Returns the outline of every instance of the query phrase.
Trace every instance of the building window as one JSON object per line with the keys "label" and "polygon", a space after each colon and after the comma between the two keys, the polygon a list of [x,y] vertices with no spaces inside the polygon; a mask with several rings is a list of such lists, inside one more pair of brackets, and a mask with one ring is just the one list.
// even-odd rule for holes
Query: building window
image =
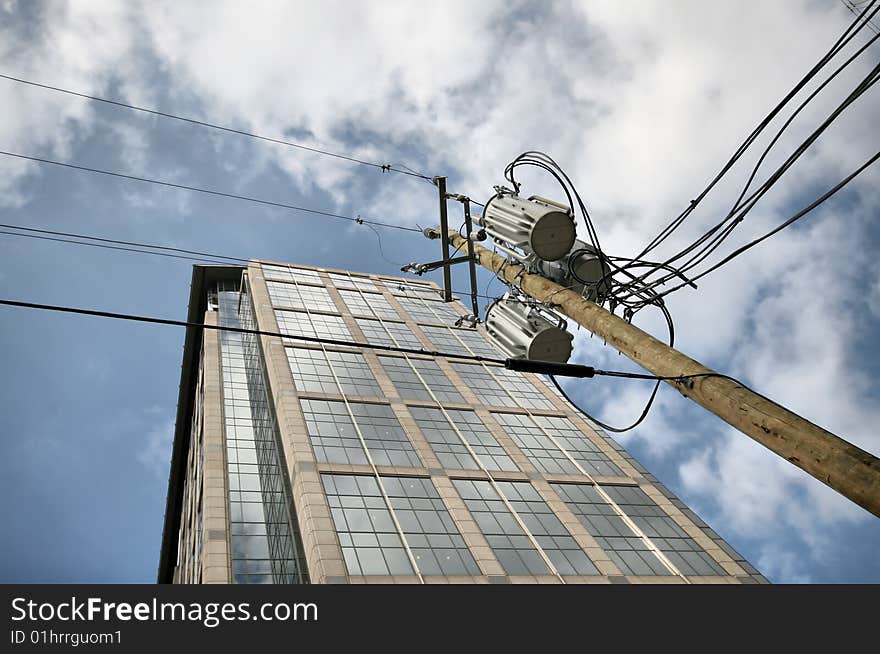
{"label": "building window", "polygon": [[[326,351],[296,347],[286,349],[287,356],[296,387],[300,392],[310,392],[378,397],[384,396],[362,354],[353,352]],[[341,386],[337,385],[336,378]]]}
{"label": "building window", "polygon": [[275,314],[279,329],[282,333],[296,336],[319,337],[351,341],[352,337],[342,318],[337,316],[276,309]]}
{"label": "building window", "polygon": [[399,297],[398,301],[414,321],[422,323],[432,323],[445,325],[454,323],[460,316],[451,304],[440,301],[429,300],[418,297]]}
{"label": "building window", "polygon": [[324,285],[317,271],[285,266],[262,264],[262,270],[266,279],[274,279],[291,282],[298,282],[319,285]]}
{"label": "building window", "polygon": [[[668,575],[672,574],[648,548],[644,541],[631,530],[610,504],[599,495],[594,486],[585,484],[552,484],[555,490],[614,562],[627,575]],[[641,488],[629,486],[603,486],[603,489],[623,511],[682,574],[690,576],[726,575],[725,570],[716,562],[669,516]]]}
{"label": "building window", "polygon": [[[492,413],[494,417],[538,470],[547,473],[581,474],[578,469],[560,448],[564,448],[583,468],[588,474],[604,476],[623,476],[623,472],[582,433],[567,418],[548,416],[530,416],[518,414]],[[547,434],[550,434],[560,447],[555,444]]]}
{"label": "building window", "polygon": [[[301,399],[301,403],[311,441],[317,460],[322,462],[352,464],[369,464],[368,460],[344,402]],[[422,464],[390,406],[381,404],[348,403],[356,423],[362,435],[373,461],[376,465],[418,467]]]}
{"label": "building window", "polygon": [[368,278],[351,275],[335,273],[332,272],[327,274],[337,288],[345,288],[376,292],[378,290],[374,283]]}
{"label": "building window", "polygon": [[552,402],[532,383],[531,379],[520,373],[508,370],[502,367],[492,367],[492,372],[501,384],[512,393],[522,407],[532,409],[544,409],[551,410],[555,408]]}
{"label": "building window", "polygon": [[[507,574],[512,575],[547,575],[552,573],[489,481],[453,480],[455,486]],[[495,482],[560,575],[594,575],[599,573],[590,560],[529,482]]]}
{"label": "building window", "polygon": [[447,409],[446,412],[454,422],[461,436],[457,433],[440,409],[420,407],[409,407],[411,414],[443,466],[452,469],[476,470],[480,468],[461,439],[463,438],[473,451],[484,468],[491,471],[518,471],[517,466],[473,411]]}
{"label": "building window", "polygon": [[[349,475],[323,474],[322,479],[348,570],[350,575],[407,575],[414,574],[408,557],[374,477]],[[480,571],[432,482],[428,479],[382,476],[381,482],[420,573],[425,576],[479,575]]]}
{"label": "building window", "polygon": [[384,296],[378,293],[363,293],[359,291],[340,290],[339,292],[351,313],[356,315],[383,318],[399,319],[399,314],[390,304]]}
{"label": "building window", "polygon": [[268,281],[266,283],[272,305],[276,307],[294,307],[325,311],[336,312],[337,308],[326,289],[322,287],[308,286],[279,282]]}
{"label": "building window", "polygon": [[407,326],[403,323],[376,320],[361,318],[354,318],[363,333],[367,343],[417,349],[423,349],[422,344]]}
{"label": "building window", "polygon": [[455,328],[446,328],[462,341],[467,348],[474,355],[492,358],[497,358],[501,355],[482,334],[482,333],[475,329]]}
{"label": "building window", "polygon": [[518,405],[498,383],[492,374],[481,365],[476,365],[457,362],[451,362],[451,366],[476,396],[480,403],[487,406],[500,406],[513,407]]}
{"label": "building window", "polygon": [[441,291],[429,285],[416,282],[382,278],[383,284],[395,295],[415,297],[422,297],[432,299],[438,299],[441,295]]}
{"label": "building window", "polygon": [[[464,400],[450,380],[446,376],[435,361],[415,358],[406,359],[399,357],[380,356],[379,359],[399,394],[402,398],[412,400],[433,400],[426,387],[419,378],[419,374],[440,402],[464,403]],[[418,371],[418,376],[413,368]]]}

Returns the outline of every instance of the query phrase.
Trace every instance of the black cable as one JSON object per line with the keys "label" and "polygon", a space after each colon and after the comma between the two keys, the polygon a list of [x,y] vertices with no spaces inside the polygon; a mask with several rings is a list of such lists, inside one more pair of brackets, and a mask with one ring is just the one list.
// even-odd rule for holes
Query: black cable
{"label": "black cable", "polygon": [[206,324],[195,322],[173,320],[130,314],[126,314],[61,306],[0,299],[0,305],[10,306],[84,315],[157,324],[251,334],[355,348],[372,349],[385,351],[492,363],[503,365],[506,360],[476,355],[466,355],[419,349],[382,345],[316,337],[293,335],[267,331]]}
{"label": "black cable", "polygon": [[1,155],[83,171],[96,173],[136,181],[148,183],[179,189],[203,193],[216,196],[246,201],[274,207],[304,212],[347,221],[420,233],[419,229],[347,216],[319,210],[246,196],[159,180],[83,166],[15,153],[0,151]]}
{"label": "black cable", "polygon": [[[216,254],[168,246],[149,244],[73,233],[7,224],[0,224],[0,228],[13,229],[44,234],[92,240],[120,245],[132,246],[177,252],[236,262],[248,263],[249,259]],[[16,234],[12,232],[4,232],[2,233],[24,236],[23,234]],[[56,239],[62,242],[79,243],[78,241],[63,241]],[[94,245],[86,243],[81,243],[85,245]],[[150,252],[148,254],[160,254]],[[132,250],[138,252],[142,250]]]}
{"label": "black cable", "polygon": [[165,112],[142,107],[119,101],[74,91],[7,75],[0,73],[0,78],[19,83],[99,102],[196,125],[291,147],[380,169],[384,172],[389,171],[429,180],[434,179],[400,164],[400,168],[395,168],[396,164],[382,164],[359,159],[354,157],[312,147],[293,142],[261,135],[196,119],[188,118]]}
{"label": "black cable", "polygon": [[[106,249],[123,251],[211,263],[222,264],[232,262],[246,265],[253,261],[261,261],[257,259],[249,259],[160,245],[120,240],[52,230],[32,228],[16,225],[0,224],[0,228],[18,229],[32,232],[99,241],[100,243],[90,243],[68,239],[58,238],[40,237],[0,230],[0,234],[36,238],[44,240],[76,245],[84,245]],[[191,254],[202,256],[190,257],[173,255],[149,250],[142,250],[126,247],[103,246],[101,243],[110,243],[125,246],[131,246]],[[479,298],[492,299],[492,296],[478,294]],[[457,295],[467,295],[468,293],[452,290]]]}
{"label": "black cable", "polygon": [[100,243],[92,243],[48,236],[43,235],[12,232],[0,229],[0,234],[64,243],[94,247],[106,249],[133,252],[135,253],[148,254],[184,260],[215,264],[228,264],[228,261],[199,257],[195,257],[165,252],[156,252],[136,249],[136,248],[117,246]]}
{"label": "black cable", "polygon": [[400,262],[396,262],[388,259],[385,254],[383,248],[381,236],[379,232],[371,225],[365,223],[368,228],[376,235],[380,256],[385,262],[398,268],[407,265]]}
{"label": "black cable", "polygon": [[688,380],[700,378],[720,378],[733,382],[764,400],[775,405],[775,401],[756,391],[738,379],[725,374],[713,372],[674,376],[661,376],[615,371],[596,370],[593,372],[597,376],[605,376],[632,379],[656,380],[657,384],[655,386],[648,404],[637,421],[633,424],[625,428],[614,428],[598,420],[573,401],[561,386],[553,375],[549,376],[553,384],[566,400],[581,414],[604,429],[616,433],[622,433],[637,427],[646,417],[659,387],[660,381],[668,381],[678,383],[683,383]]}
{"label": "black cable", "polygon": [[[826,201],[838,192],[857,176],[880,158],[880,151],[879,151],[853,172],[810,204],[769,232],[739,248],[714,265],[691,278],[691,283],[714,271],[753,247],[786,228]],[[668,290],[658,293],[658,297],[663,297],[683,287],[688,284],[680,284]]]}
{"label": "black cable", "polygon": [[[826,53],[765,117],[739,147],[729,160],[696,198],[689,203],[688,207],[658,234],[634,259],[641,259],[675,231],[693,211],[718,182],[733,166],[763,131],[801,89],[839,52],[847,45],[864,26],[856,27],[870,8],[870,5],[860,16],[855,19]],[[877,8],[867,17],[866,22],[871,19],[877,11]]]}

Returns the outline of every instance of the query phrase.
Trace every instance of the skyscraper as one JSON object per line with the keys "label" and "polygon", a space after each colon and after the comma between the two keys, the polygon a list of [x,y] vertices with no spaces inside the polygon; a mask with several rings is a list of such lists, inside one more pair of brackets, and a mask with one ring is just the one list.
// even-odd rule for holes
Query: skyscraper
{"label": "skyscraper", "polygon": [[[194,266],[188,321],[317,339],[309,341],[261,334],[193,328],[187,329],[158,580],[164,583],[765,583],[762,576],[618,444],[569,405],[541,376],[515,373],[472,357],[501,357],[480,330],[455,325],[467,312],[459,302],[443,303],[436,285],[421,281],[255,261],[246,266]],[[357,343],[468,355],[470,359],[365,348]]]}

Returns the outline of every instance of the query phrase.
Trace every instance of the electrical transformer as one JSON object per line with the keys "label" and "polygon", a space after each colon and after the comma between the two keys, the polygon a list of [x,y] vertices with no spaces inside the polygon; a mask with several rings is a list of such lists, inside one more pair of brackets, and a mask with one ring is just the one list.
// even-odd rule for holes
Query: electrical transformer
{"label": "electrical transformer", "polygon": [[[562,363],[567,363],[572,351],[573,336],[566,329],[565,321],[551,313],[536,307],[505,297],[496,301],[487,309],[485,327],[495,345],[511,358],[521,358]],[[544,315],[545,312],[556,318],[556,323]]]}
{"label": "electrical transformer", "polygon": [[[552,261],[560,259],[570,251],[575,241],[576,227],[570,209],[564,205],[536,196],[525,199],[515,195],[499,194],[488,202],[478,222],[492,238],[525,252],[526,256],[533,255],[541,260]],[[504,247],[500,249],[522,261],[522,256]]]}
{"label": "electrical transformer", "polygon": [[574,291],[591,301],[596,301],[599,294],[604,294],[610,289],[609,265],[599,257],[594,247],[577,239],[568,254],[557,261],[540,261],[536,263],[537,272],[561,285]]}

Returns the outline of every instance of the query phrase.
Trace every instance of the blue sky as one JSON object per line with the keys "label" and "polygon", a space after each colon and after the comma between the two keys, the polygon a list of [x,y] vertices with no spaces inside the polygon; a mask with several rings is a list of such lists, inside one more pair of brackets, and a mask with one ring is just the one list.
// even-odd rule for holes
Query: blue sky
{"label": "blue sky", "polygon": [[[618,3],[442,3],[442,8],[414,3],[344,3],[336,7],[261,5],[243,14],[239,3],[7,2],[0,3],[0,72],[303,142],[449,177],[449,189],[485,199],[508,161],[525,149],[544,149],[566,168],[587,202],[608,252],[632,255],[700,189],[759,119],[842,32],[850,16],[838,2],[740,3],[640,3],[638,12],[623,11]],[[0,311],[0,483],[4,537],[1,581],[151,582],[156,572],[183,336],[179,329],[6,308]],[[880,454],[876,342],[880,331],[880,269],[876,263],[878,176],[872,169],[826,207],[703,283],[670,299],[680,349],[715,369],[734,375],[861,447]],[[0,149],[409,225],[436,223],[436,191],[424,181],[1,81]],[[666,388],[646,424],[621,439],[629,450],[774,582],[879,582],[879,521]],[[393,274],[398,267],[381,259],[373,232],[342,221],[0,158],[0,222],[353,270]],[[192,262],[0,236],[0,287],[3,297],[184,319]],[[790,215],[876,151],[875,90],[854,106],[742,225],[738,245]],[[637,416],[650,388],[637,381],[602,380],[570,384],[574,397],[607,422],[622,424]],[[436,244],[411,233],[381,230],[384,252],[399,263],[436,259]],[[738,167],[681,235],[692,238],[728,203],[744,171]],[[855,78],[831,86],[781,145],[791,150]],[[626,360],[579,332],[576,360],[627,369]],[[555,189],[545,178],[525,176],[528,193],[554,197]],[[662,335],[661,324],[645,314],[643,327]],[[467,288],[461,270],[455,286]]]}

